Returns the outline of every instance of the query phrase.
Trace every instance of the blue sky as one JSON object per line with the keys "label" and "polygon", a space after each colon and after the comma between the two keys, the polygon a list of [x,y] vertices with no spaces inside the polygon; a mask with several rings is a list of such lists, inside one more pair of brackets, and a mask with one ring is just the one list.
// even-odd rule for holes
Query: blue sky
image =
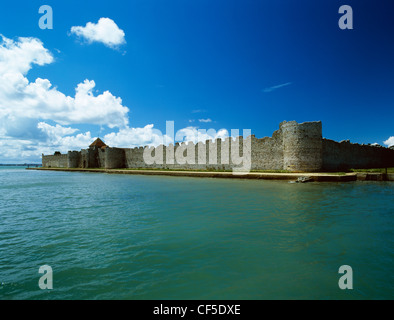
{"label": "blue sky", "polygon": [[[353,142],[382,144],[394,135],[394,5],[391,1],[281,0],[260,1],[204,0],[161,1],[157,0],[123,1],[30,1],[4,2],[0,14],[0,33],[17,47],[20,43],[19,37],[37,38],[42,44],[35,54],[44,54],[44,48],[48,51],[44,63],[39,64],[32,62],[28,71],[12,69],[33,84],[37,78],[47,79],[58,92],[74,99],[76,87],[87,79],[96,85],[87,85],[95,97],[109,91],[108,99],[97,99],[95,106],[99,117],[109,118],[102,123],[87,111],[86,115],[81,114],[83,105],[71,116],[63,114],[45,103],[39,90],[45,83],[34,86],[38,102],[32,103],[28,110],[22,104],[29,100],[19,96],[29,91],[18,92],[18,101],[13,90],[0,96],[0,125],[0,145],[9,152],[0,156],[0,162],[39,161],[41,154],[61,149],[85,147],[88,140],[100,135],[121,146],[130,134],[130,145],[149,143],[152,126],[164,132],[166,119],[175,121],[175,130],[191,127],[210,129],[250,129],[258,137],[271,136],[282,120],[310,121],[319,120],[323,121],[323,137],[336,140],[349,139]],[[96,41],[91,43],[71,30],[73,26],[85,27],[88,22],[97,23],[100,18],[110,18],[124,34],[125,43],[112,47]],[[345,4],[353,6],[354,30],[342,30],[338,27],[339,7]],[[53,8],[53,30],[41,30],[38,26],[39,15],[38,8],[45,3]],[[10,60],[12,46],[6,48]],[[128,120],[127,125],[122,124],[121,117]],[[68,100],[61,98],[60,106]]]}

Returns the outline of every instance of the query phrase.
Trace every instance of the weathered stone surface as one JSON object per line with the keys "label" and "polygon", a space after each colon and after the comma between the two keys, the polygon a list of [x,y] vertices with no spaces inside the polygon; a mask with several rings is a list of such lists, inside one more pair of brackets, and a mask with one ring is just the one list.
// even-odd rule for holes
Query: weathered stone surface
{"label": "weathered stone surface", "polygon": [[[285,170],[293,172],[308,172],[343,171],[352,168],[375,168],[394,167],[394,150],[389,148],[357,144],[353,144],[346,140],[339,143],[334,141],[322,138],[322,125],[321,121],[299,123],[292,121],[288,122],[284,121],[280,125],[278,130],[274,132],[272,136],[259,139],[253,135],[246,138],[238,137],[234,140],[232,138],[220,139],[213,141],[200,142],[196,145],[191,142],[153,148],[148,150],[154,157],[162,148],[163,154],[162,161],[151,164],[147,164],[144,160],[144,150],[149,147],[125,148],[99,148],[95,146],[79,151],[71,151],[66,154],[42,156],[42,167],[77,168],[145,168],[168,169],[197,170],[230,170],[241,167],[239,159],[247,157],[251,159],[251,170]],[[176,160],[175,155],[179,155],[182,159],[179,164]],[[188,161],[184,156],[185,154],[192,155]],[[250,145],[250,149],[244,147]]]}
{"label": "weathered stone surface", "polygon": [[294,121],[289,122],[285,122],[281,124],[281,128],[283,136],[283,169],[291,171],[307,171],[312,172],[322,170],[322,126],[321,122],[307,122],[299,124]]}
{"label": "weathered stone surface", "polygon": [[347,141],[341,142],[339,143],[332,140],[324,139],[322,140],[323,150],[323,165],[322,163],[323,170],[334,171],[344,171],[350,169],[388,168],[394,166],[394,150],[387,148],[368,145],[353,144]]}
{"label": "weathered stone surface", "polygon": [[42,165],[43,167],[54,168],[67,168],[68,166],[68,155],[66,154],[54,154],[56,155],[52,155],[42,156]]}

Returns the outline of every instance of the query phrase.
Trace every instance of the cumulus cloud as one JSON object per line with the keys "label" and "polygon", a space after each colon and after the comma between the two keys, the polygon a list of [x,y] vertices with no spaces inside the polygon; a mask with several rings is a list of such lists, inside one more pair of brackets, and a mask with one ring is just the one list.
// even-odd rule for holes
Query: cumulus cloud
{"label": "cumulus cloud", "polygon": [[37,135],[33,138],[29,137],[28,138],[24,137],[17,138],[8,136],[0,136],[0,148],[2,149],[1,162],[8,163],[31,162],[40,162],[40,153],[53,154],[54,151],[59,151],[64,153],[70,150],[78,150],[82,148],[85,148],[92,142],[93,138],[89,132],[72,135],[80,130],[69,127],[63,127],[57,124],[54,126],[44,122],[39,122],[36,126],[41,135]]}
{"label": "cumulus cloud", "polygon": [[122,100],[107,91],[95,96],[93,92],[95,81],[86,80],[76,86],[74,97],[68,96],[56,89],[48,79],[37,78],[34,82],[29,82],[26,75],[33,65],[44,65],[52,63],[54,59],[50,52],[45,48],[40,40],[35,38],[19,38],[15,41],[2,36],[0,44],[0,123],[6,128],[20,119],[32,119],[51,120],[63,125],[82,123],[105,125],[111,128],[118,127],[125,127],[128,123],[128,108],[122,105]]}
{"label": "cumulus cloud", "polygon": [[31,69],[33,63],[40,66],[54,62],[53,61],[53,57],[47,49],[43,47],[43,43],[39,39],[33,38],[20,37],[17,42],[0,35],[2,41],[0,44],[0,73],[11,77],[16,74],[14,73],[25,74]]}
{"label": "cumulus cloud", "polygon": [[64,127],[57,124],[54,126],[44,122],[40,122],[37,126],[39,130],[43,132],[45,136],[44,140],[38,142],[41,148],[48,151],[49,154],[53,153],[54,150],[62,152],[66,152],[70,150],[78,150],[82,148],[86,148],[89,144],[90,145],[93,139],[90,132],[82,133],[72,136],[75,133],[80,130],[74,128],[68,127]]}
{"label": "cumulus cloud", "polygon": [[113,132],[104,136],[104,140],[107,144],[111,146],[133,148],[131,147],[144,146],[157,146],[164,143],[168,141],[172,142],[168,136],[166,141],[164,139],[164,135],[159,130],[155,129],[153,124],[149,124],[142,128],[128,128],[130,127],[120,129],[117,133]]}
{"label": "cumulus cloud", "polygon": [[199,119],[199,122],[205,123],[209,123],[213,121],[209,118],[205,119]]}
{"label": "cumulus cloud", "polygon": [[389,147],[394,146],[394,136],[389,137],[386,141],[382,142]]}
{"label": "cumulus cloud", "polygon": [[[116,128],[117,132],[108,133],[103,138],[108,145],[115,147],[156,146],[165,143],[174,143],[173,137],[166,137],[151,124],[141,128],[133,128],[129,127],[128,115],[129,109],[122,104],[122,100],[108,91],[94,95],[95,82],[91,80],[86,80],[76,85],[74,96],[68,96],[54,87],[48,79],[37,78],[31,82],[26,76],[34,66],[43,66],[53,63],[54,57],[38,38],[20,38],[12,40],[0,35],[0,147],[2,151],[0,155],[0,163],[41,162],[40,153],[51,154],[55,151],[66,152],[70,150],[78,150],[88,147],[95,138],[89,131],[82,132],[74,126],[81,124],[97,125],[101,127]],[[196,142],[225,137],[229,135],[226,130],[216,131],[212,129],[205,131],[191,126],[178,131],[177,141],[191,141]]]}
{"label": "cumulus cloud", "polygon": [[89,43],[96,42],[102,43],[108,47],[113,49],[118,47],[123,44],[126,43],[125,38],[125,34],[123,30],[119,28],[113,20],[109,18],[100,18],[97,23],[88,22],[85,27],[81,26],[73,26],[71,29],[71,33],[85,40]]}
{"label": "cumulus cloud", "polygon": [[228,131],[224,129],[219,129],[221,130],[217,131],[213,129],[206,130],[202,129],[197,129],[199,128],[195,127],[190,126],[185,128],[181,129],[176,133],[175,140],[181,142],[188,142],[190,141],[196,144],[196,143],[200,142],[204,142],[207,140],[214,140],[218,138],[224,139],[225,138],[229,136],[229,135]]}
{"label": "cumulus cloud", "polygon": [[[34,66],[44,66],[50,64],[54,61],[54,57],[39,39],[22,37],[13,40],[0,35],[0,135],[2,146],[9,149],[5,152],[3,148],[2,157],[8,158],[33,156],[33,151],[36,155],[48,149],[44,146],[51,144],[55,147],[63,147],[63,151],[70,146],[78,147],[87,145],[91,140],[90,133],[80,133],[74,137],[70,137],[77,129],[62,126],[80,124],[90,124],[104,126],[111,128],[123,128],[128,126],[128,108],[122,105],[122,100],[108,91],[94,95],[95,82],[91,80],[85,80],[76,86],[74,96],[67,96],[52,85],[48,79],[37,78],[31,82],[26,76]],[[47,122],[55,122],[56,126],[51,126]]]}
{"label": "cumulus cloud", "polygon": [[61,137],[75,133],[79,129],[76,129],[69,127],[68,128],[60,126],[61,125],[57,124],[54,126],[48,124],[44,122],[39,122],[37,126],[37,128],[44,132],[48,139],[53,139],[51,140],[57,139]]}

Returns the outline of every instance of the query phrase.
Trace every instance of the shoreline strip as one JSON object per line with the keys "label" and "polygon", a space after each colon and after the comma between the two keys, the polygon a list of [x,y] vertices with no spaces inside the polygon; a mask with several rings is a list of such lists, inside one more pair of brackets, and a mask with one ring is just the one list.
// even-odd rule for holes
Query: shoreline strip
{"label": "shoreline strip", "polygon": [[[361,180],[369,180],[368,176],[373,175],[375,179],[370,180],[381,181],[377,176],[385,174],[364,174],[362,178],[358,173],[347,173],[342,175],[326,173],[275,173],[253,172],[242,174],[230,172],[194,171],[151,170],[135,169],[122,169],[86,168],[41,168],[27,168],[27,170],[59,171],[74,172],[92,172],[97,173],[120,174],[149,175],[177,176],[192,177],[215,178],[246,179],[282,180],[290,181],[294,181],[302,177],[310,177],[315,182],[347,182]],[[392,174],[391,181],[394,181],[394,174]]]}

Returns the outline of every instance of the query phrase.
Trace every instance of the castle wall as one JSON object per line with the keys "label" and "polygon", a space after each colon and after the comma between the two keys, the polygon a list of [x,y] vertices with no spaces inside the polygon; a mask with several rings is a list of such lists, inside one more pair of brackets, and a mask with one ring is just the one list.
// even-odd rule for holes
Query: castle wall
{"label": "castle wall", "polygon": [[252,170],[283,170],[283,137],[281,129],[274,132],[273,137],[267,137],[258,139],[252,136]]}
{"label": "castle wall", "polygon": [[42,155],[42,165],[43,167],[54,168],[67,168],[68,166],[68,155],[66,154],[58,154],[56,155]]}
{"label": "castle wall", "polygon": [[312,172],[321,170],[323,161],[322,148],[322,126],[321,122],[307,122],[298,124],[296,121],[282,122],[280,128],[282,130],[283,138],[283,169],[291,171],[308,171]]}
{"label": "castle wall", "polygon": [[87,149],[83,149],[81,150],[80,161],[79,168],[89,168],[89,158],[88,151]]}
{"label": "castle wall", "polygon": [[[147,168],[170,169],[195,170],[231,170],[236,167],[242,167],[242,160],[246,160],[243,153],[244,149],[244,142],[242,136],[234,139],[229,137],[225,139],[209,140],[195,144],[191,142],[187,143],[177,143],[173,145],[163,147],[163,157],[159,158],[163,160],[163,163],[147,164],[143,158],[145,148],[142,147],[130,149],[125,149],[126,165],[127,168]],[[246,137],[250,142],[251,148],[249,157],[251,160],[251,170],[283,170],[283,145],[282,132],[279,130],[274,132],[273,137],[269,138],[258,139],[253,136]],[[185,159],[179,163],[177,161],[177,155],[186,157],[188,153],[194,154],[193,161],[188,161]],[[157,148],[149,148],[153,159]]]}
{"label": "castle wall", "polygon": [[124,149],[118,148],[113,148],[107,147],[104,152],[105,156],[105,168],[107,169],[124,168],[125,166],[125,153]]}
{"label": "castle wall", "polygon": [[100,168],[105,168],[106,166],[106,161],[105,157],[106,153],[106,149],[103,149],[99,148],[97,152],[98,166]]}
{"label": "castle wall", "polygon": [[87,149],[83,149],[81,150],[79,168],[97,168],[99,167],[98,150],[97,148],[91,148]]}
{"label": "castle wall", "polygon": [[339,171],[351,169],[385,168],[390,167],[394,167],[394,150],[392,149],[376,146],[353,144],[348,141],[343,141],[339,143],[332,140],[324,139],[322,140],[323,150],[323,170],[332,171]]}
{"label": "castle wall", "polygon": [[99,165],[99,161],[98,152],[99,148],[95,147],[87,149],[88,151],[89,168],[96,168],[100,167]]}
{"label": "castle wall", "polygon": [[[125,164],[126,168],[145,168],[193,170],[230,170],[234,167],[239,167],[243,164],[232,161],[238,156],[243,157],[243,137],[237,137],[235,141],[231,142],[230,138],[223,140],[219,139],[215,141],[209,140],[195,144],[191,142],[185,143],[176,143],[175,145],[152,147],[143,147],[128,149],[123,149],[125,152]],[[145,151],[149,156],[150,162],[145,162],[144,155]],[[230,153],[233,152],[234,156]]]}
{"label": "castle wall", "polygon": [[67,167],[70,168],[77,168],[80,166],[81,156],[81,152],[75,151],[69,151],[67,155]]}
{"label": "castle wall", "polygon": [[[285,122],[280,123],[279,129],[273,133],[272,137],[257,139],[254,135],[247,137],[245,142],[243,137],[209,140],[195,144],[191,142],[166,146],[127,148],[109,148],[102,149],[95,146],[81,151],[71,151],[64,155],[43,155],[42,162],[44,167],[95,168],[105,168],[109,169],[122,168],[143,168],[194,170],[230,170],[243,167],[244,171],[253,170],[283,170],[304,172],[323,171],[340,171],[352,168],[371,168],[394,167],[394,149],[372,146],[353,144],[347,141],[340,143],[322,138],[322,122],[307,122],[299,124],[295,121]],[[150,154],[151,163],[146,162],[144,158],[145,151]],[[243,161],[251,159],[251,167],[245,165]],[[251,149],[247,150],[250,142]]]}
{"label": "castle wall", "polygon": [[126,168],[145,168],[145,164],[143,160],[143,152],[144,148],[142,147],[139,147],[135,148],[126,148],[124,149],[125,153],[125,164]]}

